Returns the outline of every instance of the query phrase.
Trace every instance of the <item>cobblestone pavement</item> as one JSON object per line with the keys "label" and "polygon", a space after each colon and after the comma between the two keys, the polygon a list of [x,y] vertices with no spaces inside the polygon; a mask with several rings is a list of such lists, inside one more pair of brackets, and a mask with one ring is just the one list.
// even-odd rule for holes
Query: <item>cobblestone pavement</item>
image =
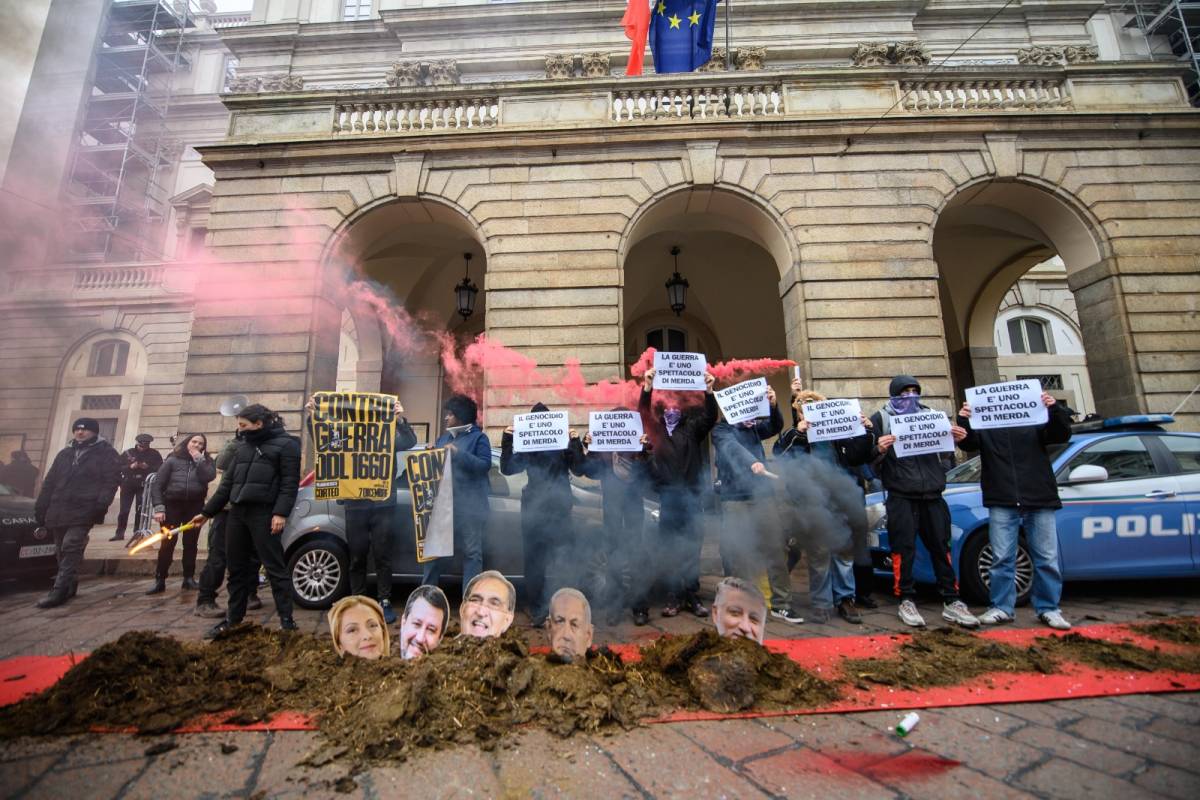
{"label": "cobblestone pavement", "polygon": [[[521,733],[492,753],[470,747],[427,753],[395,767],[372,769],[350,777],[344,767],[302,768],[295,765],[312,746],[312,733],[231,733],[158,737],[99,735],[21,740],[0,744],[0,798],[319,797],[679,797],[965,797],[1132,798],[1157,796],[1193,800],[1200,795],[1200,694],[1169,694],[926,710],[912,736],[903,740],[888,732],[901,714],[886,712],[657,725],[609,736],[562,740],[534,730]],[[147,578],[127,575],[84,579],[73,603],[45,612],[32,607],[45,586],[10,589],[0,595],[0,657],[88,651],[130,629],[152,629],[195,640],[211,622],[190,615],[195,594],[181,592],[174,577],[165,596],[146,597]],[[1151,585],[1068,585],[1063,607],[1068,617],[1080,624],[1142,620],[1174,614],[1200,615],[1200,587],[1196,583],[1156,582]],[[890,599],[856,627],[835,619],[827,625],[768,623],[768,638],[859,635],[903,630]],[[669,620],[656,616],[648,628],[598,626],[597,642],[625,642],[698,629],[702,621],[683,615]],[[327,636],[321,613],[297,611],[302,630]],[[267,590],[264,610],[252,618],[264,624],[276,624]],[[921,603],[927,618],[937,619],[937,601],[931,597]],[[1020,608],[1018,626],[1035,626],[1030,610]],[[714,578],[705,581],[710,598]]]}

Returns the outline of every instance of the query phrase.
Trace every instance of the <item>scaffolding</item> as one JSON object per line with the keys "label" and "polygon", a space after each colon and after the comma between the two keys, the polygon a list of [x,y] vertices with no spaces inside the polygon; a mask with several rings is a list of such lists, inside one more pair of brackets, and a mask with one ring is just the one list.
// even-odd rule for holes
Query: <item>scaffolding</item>
{"label": "scaffolding", "polygon": [[154,257],[161,246],[161,226],[167,215],[169,194],[160,182],[169,173],[174,154],[167,151],[166,122],[176,72],[191,68],[183,52],[184,32],[196,25],[187,0],[113,0],[102,24],[88,99],[78,131],[66,191],[73,213],[74,233],[69,249],[74,260],[111,261],[137,261]]}
{"label": "scaffolding", "polygon": [[1151,58],[1178,60],[1187,64],[1192,71],[1184,78],[1190,104],[1200,106],[1200,0],[1127,0],[1120,10],[1130,16],[1124,27],[1139,29],[1145,37]]}

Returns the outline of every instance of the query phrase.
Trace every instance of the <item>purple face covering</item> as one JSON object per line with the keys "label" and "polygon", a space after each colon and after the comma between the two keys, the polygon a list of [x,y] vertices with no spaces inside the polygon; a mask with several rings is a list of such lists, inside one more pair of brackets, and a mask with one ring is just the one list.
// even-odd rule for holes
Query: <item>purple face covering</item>
{"label": "purple face covering", "polygon": [[672,435],[674,431],[680,423],[682,417],[682,413],[678,408],[672,407],[664,410],[663,419],[665,425],[667,429],[668,435]]}
{"label": "purple face covering", "polygon": [[892,413],[896,415],[909,414],[919,412],[920,398],[919,394],[903,394],[889,399],[889,407]]}

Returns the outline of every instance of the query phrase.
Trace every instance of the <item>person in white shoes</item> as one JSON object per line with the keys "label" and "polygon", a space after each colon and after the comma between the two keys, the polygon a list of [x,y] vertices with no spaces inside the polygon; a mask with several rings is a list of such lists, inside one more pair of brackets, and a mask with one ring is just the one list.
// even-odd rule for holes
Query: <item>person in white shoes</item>
{"label": "person in white shoes", "polygon": [[[994,556],[990,571],[990,606],[979,618],[981,623],[989,625],[1014,621],[1016,595],[1015,566],[1019,529],[1023,529],[1034,567],[1032,602],[1039,620],[1055,630],[1068,630],[1072,627],[1059,610],[1062,582],[1059,563],[1055,513],[1062,506],[1055,477],[1046,449],[1047,445],[1067,443],[1071,433],[1069,412],[1048,393],[1043,392],[1041,398],[1049,413],[1048,421],[1042,425],[978,430],[971,429],[957,445],[965,451],[981,453],[981,487],[984,506],[989,510],[988,538]],[[970,404],[964,403],[959,412],[959,422],[969,428],[971,414]]]}
{"label": "person in white shoes", "polygon": [[[945,487],[945,472],[953,466],[952,454],[929,453],[898,458],[893,448],[895,436],[891,434],[890,419],[895,416],[915,413],[928,408],[920,403],[921,386],[913,376],[899,375],[892,379],[889,389],[890,401],[872,416],[870,434],[876,436],[874,470],[879,475],[886,493],[887,528],[894,575],[894,593],[901,601],[898,614],[902,622],[912,627],[925,627],[925,621],[914,602],[916,596],[913,566],[918,536],[928,552],[943,600],[943,620],[968,628],[976,628],[981,624],[959,597],[957,580],[951,558],[950,512],[942,494]],[[956,442],[967,436],[967,430],[952,424],[951,431]]]}

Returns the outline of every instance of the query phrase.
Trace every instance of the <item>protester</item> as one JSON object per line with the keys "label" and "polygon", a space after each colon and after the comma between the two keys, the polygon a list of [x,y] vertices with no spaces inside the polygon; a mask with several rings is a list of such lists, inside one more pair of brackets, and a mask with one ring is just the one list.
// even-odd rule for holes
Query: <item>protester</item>
{"label": "protester", "polygon": [[[445,447],[450,451],[453,488],[454,551],[462,554],[462,582],[465,598],[467,585],[483,570],[483,546],[488,520],[488,475],[492,462],[491,446],[486,434],[476,423],[478,411],[476,403],[466,395],[452,395],[444,405],[445,432],[436,440],[435,447]],[[443,568],[452,560],[448,557],[430,560],[424,565],[422,584],[438,585]]]}
{"label": "protester", "polygon": [[[862,617],[856,606],[856,595],[868,598],[872,579],[869,533],[858,467],[871,459],[873,438],[870,419],[861,419],[866,430],[861,436],[825,442],[811,443],[808,438],[809,423],[803,416],[803,404],[826,401],[826,397],[817,392],[805,391],[797,379],[793,383],[792,411],[794,426],[781,434],[772,451],[787,467],[782,470],[789,489],[791,527],[798,539],[797,544],[807,555],[812,616],[815,622],[826,623],[835,607],[840,617],[853,624],[862,624]],[[845,524],[846,531],[805,531],[813,522],[834,520]],[[824,515],[811,513],[810,499],[822,502],[831,512]],[[846,541],[845,547],[832,547],[835,541]]]}
{"label": "protester", "polygon": [[[1015,618],[1016,588],[1015,564],[1019,530],[1023,530],[1034,565],[1032,601],[1038,619],[1053,629],[1068,631],[1071,627],[1059,608],[1062,586],[1056,525],[1056,510],[1062,507],[1056,478],[1045,447],[1068,442],[1071,434],[1071,411],[1048,393],[1042,392],[1041,401],[1048,410],[1048,420],[1044,424],[980,430],[970,429],[958,444],[964,451],[980,453],[982,470],[981,481],[983,504],[989,509],[988,537],[992,552],[989,584],[990,606],[978,619],[987,625],[1011,622]],[[971,407],[965,402],[959,412],[960,423],[970,425]]]}
{"label": "protester", "polygon": [[116,531],[110,542],[123,540],[131,509],[136,503],[135,520],[140,519],[143,511],[143,491],[146,478],[157,471],[164,461],[160,453],[150,447],[154,437],[143,432],[135,437],[135,446],[121,453],[124,463],[121,474],[120,489],[121,497]]}
{"label": "protester", "polygon": [[515,616],[516,598],[516,589],[499,571],[489,570],[475,575],[464,589],[462,604],[459,611],[462,635],[481,638],[492,638],[502,636],[511,625]]}
{"label": "protester", "polygon": [[[514,451],[514,429],[510,426],[503,431],[499,471],[506,476],[527,472],[527,481],[521,497],[521,518],[525,587],[531,620],[534,627],[540,627],[546,623],[548,602],[552,589],[546,585],[548,570],[552,579],[561,580],[563,556],[572,557],[576,545],[571,515],[573,501],[568,473],[582,474],[583,453],[582,444],[576,432],[571,430],[567,450],[520,453]],[[541,413],[551,410],[540,401],[532,407],[530,413]]]}
{"label": "protester", "polygon": [[746,638],[761,644],[764,636],[764,625],[767,612],[767,603],[761,592],[752,582],[736,577],[727,577],[718,583],[716,594],[713,604],[713,621],[719,636],[731,638]]}
{"label": "protester", "polygon": [[800,624],[804,619],[794,608],[786,559],[784,530],[775,493],[779,479],[767,469],[763,441],[779,434],[784,426],[774,390],[767,387],[768,417],[732,424],[722,418],[713,429],[712,438],[716,453],[718,482],[722,511],[720,547],[727,574],[752,582],[765,572],[771,593],[770,615],[789,623]]}
{"label": "protester", "polygon": [[[204,568],[201,572],[196,606],[193,612],[196,616],[215,619],[225,617],[226,611],[216,605],[216,596],[225,577],[227,567],[225,525],[229,510],[222,510],[213,518],[208,527],[208,543]],[[248,555],[250,572],[255,579],[251,581],[250,592],[247,602],[247,610],[257,610],[262,608],[262,602],[257,595],[261,562],[252,546]],[[239,432],[229,440],[215,459],[215,468],[223,474],[233,462],[241,437]]]}
{"label": "protester", "polygon": [[423,585],[417,587],[409,596],[400,619],[400,657],[406,660],[419,658],[430,653],[437,648],[448,627],[450,613],[448,600],[442,590],[435,586]]}
{"label": "protester", "polygon": [[555,592],[549,604],[548,638],[551,650],[562,659],[568,661],[585,658],[593,642],[594,629],[590,604],[584,594],[576,589],[564,587]]}
{"label": "protester", "polygon": [[250,569],[251,555],[255,551],[266,568],[282,630],[296,630],[292,614],[292,586],[284,559],[280,536],[295,503],[299,485],[301,453],[299,440],[287,433],[279,416],[261,404],[252,404],[238,412],[237,423],[242,439],[216,491],[193,521],[200,525],[230,505],[226,528],[226,551],[230,573],[230,595],[226,618],[207,632],[205,637],[212,638],[242,621],[251,589],[257,579]]}
{"label": "protester", "polygon": [[113,447],[99,435],[99,424],[97,420],[87,417],[76,419],[72,426],[73,442],[56,455],[45,477],[35,503],[34,517],[38,526],[48,529],[54,538],[58,568],[52,589],[36,603],[39,608],[50,608],[62,605],[75,595],[77,588],[77,574],[89,539],[88,535],[92,525],[101,524],[116,492],[120,479],[123,461]]}
{"label": "protester", "polygon": [[7,486],[18,494],[27,497],[33,497],[38,473],[37,469],[31,462],[28,454],[21,450],[11,452],[10,463],[0,468],[0,483]]}
{"label": "protester", "polygon": [[666,565],[668,591],[662,614],[667,617],[676,616],[682,606],[699,617],[708,616],[708,610],[699,599],[699,569],[702,535],[695,518],[701,504],[701,485],[705,460],[705,441],[716,423],[718,408],[713,391],[714,376],[710,373],[705,374],[707,388],[700,406],[683,408],[673,403],[663,403],[660,408],[652,407],[653,367],[644,373],[639,408],[652,448],[647,464],[660,501],[659,531],[661,555],[657,560]]}
{"label": "protester", "polygon": [[[202,434],[194,434],[181,440],[163,462],[151,484],[151,491],[155,523],[175,528],[191,520],[203,507],[209,485],[216,475],[216,466],[207,452],[207,438]],[[145,593],[150,595],[163,593],[177,539],[183,539],[183,573],[182,590],[192,590],[199,587],[194,579],[199,532],[199,526],[162,541],[159,546],[154,585]]]}
{"label": "protester", "polygon": [[[642,452],[590,452],[591,433],[583,437],[585,456],[582,466],[583,475],[601,482],[602,502],[603,540],[596,545],[606,556],[607,573],[605,577],[606,596],[604,600],[607,625],[617,625],[624,608],[631,608],[635,625],[642,626],[649,624],[648,581],[635,578],[635,572],[642,571],[649,557],[644,537],[644,495],[646,484],[646,462],[649,440],[647,435],[641,436]],[[618,406],[614,411],[628,411]]]}
{"label": "protester", "polygon": [[[377,597],[388,626],[397,620],[391,604],[392,576],[392,557],[395,541],[396,493],[399,487],[401,472],[393,463],[391,488],[386,498],[378,500],[349,500],[337,501],[345,506],[345,526],[349,556],[349,578],[351,595],[365,595],[367,588],[367,566],[369,553],[375,565]],[[393,410],[396,421],[393,450],[396,454],[416,446],[417,438],[406,418],[402,404],[396,400]],[[311,416],[317,407],[314,396],[309,398],[304,410]]]}
{"label": "protester", "polygon": [[348,655],[369,660],[376,660],[390,653],[390,639],[388,627],[384,620],[383,610],[374,599],[357,595],[350,595],[339,600],[329,610],[328,617],[334,649],[339,656]]}
{"label": "protester", "polygon": [[[885,505],[894,579],[894,594],[901,599],[898,615],[902,622],[913,627],[924,627],[925,622],[914,602],[916,595],[913,574],[913,562],[918,535],[928,552],[943,600],[943,619],[969,628],[978,627],[979,621],[959,598],[958,586],[950,552],[950,514],[942,494],[945,487],[945,473],[955,464],[951,453],[927,453],[898,458],[893,448],[895,437],[890,431],[892,417],[928,410],[920,401],[920,384],[913,376],[899,375],[892,379],[889,388],[890,401],[871,417],[873,432],[877,437],[874,467],[887,493]],[[952,438],[959,443],[968,433],[959,425],[951,425]]]}

